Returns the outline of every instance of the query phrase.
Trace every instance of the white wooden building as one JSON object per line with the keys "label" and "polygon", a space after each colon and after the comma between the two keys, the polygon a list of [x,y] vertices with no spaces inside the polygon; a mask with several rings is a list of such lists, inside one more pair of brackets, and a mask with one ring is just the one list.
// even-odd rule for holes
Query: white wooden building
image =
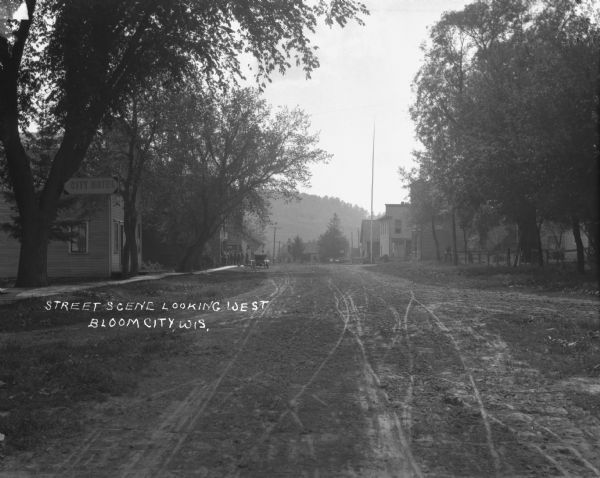
{"label": "white wooden building", "polygon": [[[70,228],[74,236],[68,241],[53,240],[49,243],[47,269],[48,277],[79,277],[83,278],[102,277],[109,277],[122,271],[122,257],[124,241],[124,209],[122,196],[115,192],[117,187],[116,181],[111,178],[80,178],[71,180],[64,189],[72,194],[94,195],[94,208],[82,218],[80,222]],[[20,246],[19,241],[0,230],[0,278],[13,278],[17,275]],[[1,195],[0,198],[0,223],[7,223],[15,213]],[[141,265],[142,258],[141,231],[141,222],[138,222],[136,229],[138,248],[138,260]]]}
{"label": "white wooden building", "polygon": [[402,260],[410,258],[411,250],[412,228],[410,204],[406,203],[398,204],[386,204],[386,210],[385,215],[377,220],[380,226],[380,253],[382,257],[386,256],[390,259],[400,259]]}

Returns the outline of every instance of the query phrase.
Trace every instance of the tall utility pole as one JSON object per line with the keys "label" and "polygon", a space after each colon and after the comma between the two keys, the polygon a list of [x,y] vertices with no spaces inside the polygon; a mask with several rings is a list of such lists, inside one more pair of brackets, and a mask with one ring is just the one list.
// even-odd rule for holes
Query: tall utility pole
{"label": "tall utility pole", "polygon": [[273,227],[274,231],[273,232],[273,253],[272,258],[274,264],[275,261],[275,247],[276,233],[277,227],[275,224]]}
{"label": "tall utility pole", "polygon": [[373,204],[373,198],[374,176],[374,162],[375,140],[375,122],[373,128],[373,133],[372,156],[372,172],[371,195],[371,202],[370,233],[370,263],[373,263]]}

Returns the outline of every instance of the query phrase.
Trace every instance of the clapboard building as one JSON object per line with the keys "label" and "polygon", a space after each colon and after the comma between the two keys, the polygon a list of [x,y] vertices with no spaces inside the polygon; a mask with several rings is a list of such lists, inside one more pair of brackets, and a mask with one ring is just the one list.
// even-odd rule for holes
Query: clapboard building
{"label": "clapboard building", "polygon": [[[117,190],[118,184],[114,178],[74,178],[65,184],[65,194],[78,196],[73,205],[60,219],[68,219],[72,214],[73,224],[67,227],[68,239],[51,241],[48,246],[47,269],[48,277],[79,277],[84,278],[109,277],[122,271],[122,259],[124,240],[124,210],[123,199]],[[0,231],[0,278],[13,278],[17,276],[20,242],[5,232]],[[0,198],[0,223],[10,223],[15,211],[2,195]],[[141,264],[142,249],[141,244],[141,221],[136,226],[138,249],[138,260]]]}
{"label": "clapboard building", "polygon": [[404,260],[409,259],[411,255],[412,239],[412,229],[410,204],[403,202],[399,204],[385,204],[386,210],[384,215],[378,219],[379,226],[380,254],[392,260]]}

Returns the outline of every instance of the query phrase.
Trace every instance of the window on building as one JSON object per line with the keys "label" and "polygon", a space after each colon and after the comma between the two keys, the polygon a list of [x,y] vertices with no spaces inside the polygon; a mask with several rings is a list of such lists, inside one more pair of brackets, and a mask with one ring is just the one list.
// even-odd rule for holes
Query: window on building
{"label": "window on building", "polygon": [[402,222],[400,219],[396,219],[395,222],[395,232],[396,234],[400,234],[402,231]]}
{"label": "window on building", "polygon": [[76,225],[70,226],[71,239],[69,245],[69,252],[75,254],[88,252],[88,239],[89,225],[87,221]]}

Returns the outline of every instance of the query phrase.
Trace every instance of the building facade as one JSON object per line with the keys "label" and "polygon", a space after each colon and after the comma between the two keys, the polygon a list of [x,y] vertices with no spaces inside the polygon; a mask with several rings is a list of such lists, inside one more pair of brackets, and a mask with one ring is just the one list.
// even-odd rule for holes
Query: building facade
{"label": "building facade", "polygon": [[224,265],[235,263],[246,263],[253,259],[255,253],[264,253],[265,246],[264,242],[254,236],[244,228],[244,213],[234,215],[227,219],[221,227],[218,234],[219,240],[219,254],[217,263]]}
{"label": "building facade", "polygon": [[[73,224],[68,227],[69,240],[52,240],[48,245],[47,272],[49,278],[70,277],[90,278],[107,277],[122,272],[122,263],[124,240],[124,216],[123,199],[119,194],[96,192],[88,203],[83,214],[79,211]],[[0,231],[0,278],[13,278],[17,276],[20,247],[19,241],[5,232]],[[0,195],[0,223],[10,223],[15,213],[8,202]],[[141,265],[142,258],[141,231],[141,222],[137,223],[136,230],[138,249],[138,260]],[[84,178],[80,178],[78,183],[83,184]],[[68,219],[68,214],[63,219]]]}
{"label": "building facade", "polygon": [[386,256],[391,260],[406,260],[411,257],[412,247],[412,228],[410,204],[404,202],[399,204],[386,204],[386,210],[385,215],[377,220],[380,228],[380,253],[382,257]]}

